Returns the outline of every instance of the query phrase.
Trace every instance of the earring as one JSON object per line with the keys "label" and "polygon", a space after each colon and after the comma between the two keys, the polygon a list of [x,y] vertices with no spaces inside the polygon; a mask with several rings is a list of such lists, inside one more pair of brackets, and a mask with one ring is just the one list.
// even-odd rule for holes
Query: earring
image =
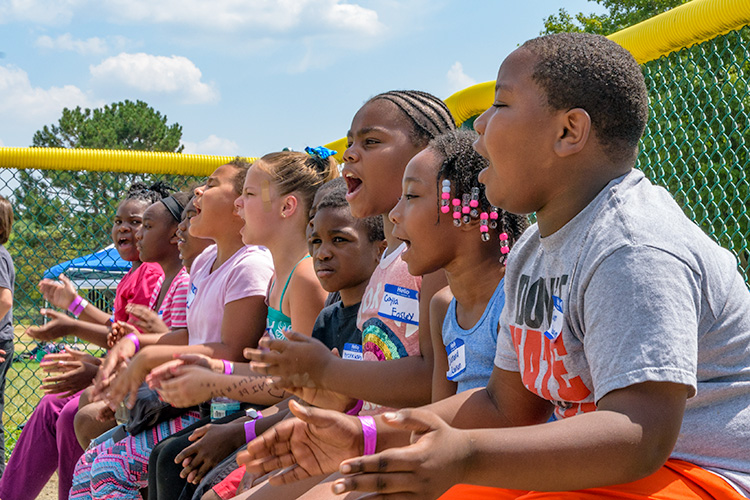
{"label": "earring", "polygon": [[471,190],[471,199],[469,205],[471,209],[470,214],[471,218],[476,219],[479,215],[478,209],[479,205],[479,193],[480,191],[478,187],[473,187]]}
{"label": "earring", "polygon": [[464,224],[468,224],[471,222],[470,213],[470,194],[462,194],[462,208],[461,210],[463,215],[462,217],[462,221]]}
{"label": "earring", "polygon": [[450,205],[450,197],[451,185],[450,180],[446,179],[442,181],[440,209],[442,213],[447,214],[450,210],[449,203]]}
{"label": "earring", "polygon": [[508,240],[508,235],[505,231],[499,235],[501,247],[501,257],[500,262],[503,263],[507,260],[507,255],[510,251]]}
{"label": "earring", "polygon": [[490,240],[489,230],[488,223],[488,218],[489,216],[487,212],[482,212],[479,217],[480,217],[480,233],[482,241],[486,242]]}
{"label": "earring", "polygon": [[455,226],[461,226],[461,200],[455,198],[452,199],[453,211],[453,221]]}
{"label": "earring", "polygon": [[493,229],[497,228],[497,221],[499,217],[499,210],[496,206],[492,206],[489,215],[490,221],[489,226],[492,230]]}

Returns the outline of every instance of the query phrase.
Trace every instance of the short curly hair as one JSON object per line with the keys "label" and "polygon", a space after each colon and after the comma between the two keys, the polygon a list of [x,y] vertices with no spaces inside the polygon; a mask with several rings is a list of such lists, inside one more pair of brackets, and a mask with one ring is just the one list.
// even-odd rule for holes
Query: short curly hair
{"label": "short curly hair", "polygon": [[[327,183],[319,189],[319,194],[316,198],[316,205],[310,210],[316,212],[326,208],[338,209],[345,210],[350,217],[352,217],[349,205],[346,199],[347,186],[343,177],[339,177]],[[364,228],[370,243],[383,241],[385,239],[382,215],[376,215],[357,219],[357,226]]]}
{"label": "short curly hair", "polygon": [[524,43],[521,48],[530,52],[538,59],[533,69],[532,78],[546,94],[548,105],[555,110],[582,108],[589,114],[596,137],[610,158],[635,157],[639,140],[643,134],[648,117],[648,96],[644,78],[640,67],[631,54],[621,46],[603,36],[584,33],[558,33],[535,38]]}

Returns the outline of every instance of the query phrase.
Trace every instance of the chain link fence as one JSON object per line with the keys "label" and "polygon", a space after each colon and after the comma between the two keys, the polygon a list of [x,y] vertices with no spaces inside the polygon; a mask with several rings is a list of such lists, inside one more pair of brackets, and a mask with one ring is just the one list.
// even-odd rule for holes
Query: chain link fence
{"label": "chain link fence", "polygon": [[[750,28],[746,27],[645,64],[643,68],[650,94],[651,112],[638,165],[656,183],[664,186],[673,194],[689,216],[722,245],[736,253],[746,280],[750,275],[747,241],[750,221],[745,209],[750,193],[747,175],[750,97],[747,88],[750,74]],[[6,169],[0,173],[0,193],[11,197],[18,219],[8,247],[14,258],[17,272],[15,298],[16,350],[12,367],[8,374],[5,406],[6,448],[8,455],[20,432],[19,428],[28,418],[41,395],[38,360],[44,352],[58,346],[40,346],[23,334],[26,327],[43,321],[38,311],[45,304],[37,289],[37,284],[46,270],[61,262],[100,250],[111,243],[110,221],[117,204],[131,182],[163,180],[181,190],[199,178],[90,172]],[[87,291],[101,309],[111,310],[112,289],[98,288]]]}

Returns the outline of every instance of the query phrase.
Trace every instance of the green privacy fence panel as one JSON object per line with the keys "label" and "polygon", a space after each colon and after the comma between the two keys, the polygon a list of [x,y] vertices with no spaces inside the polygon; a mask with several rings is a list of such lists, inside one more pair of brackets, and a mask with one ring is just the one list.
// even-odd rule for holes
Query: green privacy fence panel
{"label": "green privacy fence panel", "polygon": [[[741,270],[746,278],[750,277],[748,245],[750,222],[745,208],[750,192],[746,172],[749,168],[747,143],[750,102],[747,79],[750,74],[750,28],[746,27],[645,64],[643,68],[650,94],[651,113],[638,164],[654,182],[664,186],[674,195],[687,214],[709,234],[739,257]],[[9,247],[16,264],[15,318],[17,338],[16,361],[9,372],[5,411],[7,454],[19,435],[18,426],[26,421],[42,393],[39,387],[42,376],[35,360],[24,359],[20,354],[32,351],[37,345],[22,333],[26,326],[41,322],[38,309],[45,304],[35,287],[45,270],[60,262],[96,251],[110,243],[109,223],[117,203],[133,180],[165,180],[179,189],[198,179],[172,176],[6,169],[0,172],[0,193],[12,197],[18,220]],[[95,291],[102,309],[111,307],[111,291]]]}

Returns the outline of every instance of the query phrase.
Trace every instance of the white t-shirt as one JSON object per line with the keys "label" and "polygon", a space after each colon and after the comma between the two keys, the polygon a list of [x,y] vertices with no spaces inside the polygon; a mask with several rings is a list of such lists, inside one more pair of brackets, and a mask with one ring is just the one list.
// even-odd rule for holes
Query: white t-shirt
{"label": "white t-shirt", "polygon": [[190,286],[187,302],[187,321],[190,345],[221,342],[221,328],[225,305],[236,300],[252,296],[265,296],[273,271],[273,264],[270,252],[264,247],[249,245],[243,247],[212,273],[211,269],[217,257],[217,245],[211,245],[196,258],[192,266],[190,276]]}
{"label": "white t-shirt", "polygon": [[690,462],[719,474],[750,492],[750,293],[737,270],[737,260],[688,219],[666,191],[651,184],[637,169],[613,181],[580,213],[554,234],[541,239],[536,224],[527,230],[511,252],[505,275],[506,305],[501,317],[495,365],[504,370],[520,371],[525,387],[555,404],[558,419],[597,409],[596,402],[611,391],[647,381],[663,381],[684,384],[690,389],[681,429],[672,457]]}

